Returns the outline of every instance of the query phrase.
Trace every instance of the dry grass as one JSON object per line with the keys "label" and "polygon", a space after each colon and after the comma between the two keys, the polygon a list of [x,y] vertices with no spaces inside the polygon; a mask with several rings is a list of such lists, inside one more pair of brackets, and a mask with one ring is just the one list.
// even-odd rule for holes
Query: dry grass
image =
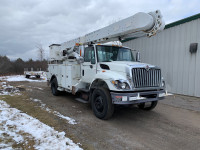
{"label": "dry grass", "polygon": [[[11,107],[16,108],[29,115],[39,120],[45,124],[51,127],[60,132],[63,131],[65,132],[67,137],[71,139],[76,143],[80,142],[79,141],[73,134],[71,134],[70,130],[75,130],[76,127],[72,126],[74,125],[67,124],[65,120],[61,119],[53,114],[46,111],[41,108],[39,103],[36,103],[30,100],[30,98],[26,92],[25,91],[20,93],[23,95],[16,95],[12,96],[8,95],[0,95],[0,100],[3,100],[8,103]],[[6,139],[1,139],[0,137],[0,141],[3,140],[5,141],[3,143],[7,142],[11,142],[12,143],[12,147],[15,148],[30,149],[30,150],[34,149],[34,139],[32,139],[25,134],[27,133],[21,133],[20,136],[21,134],[24,138],[26,142],[18,144],[12,140],[13,139],[9,137]],[[81,146],[85,149],[91,149],[87,147],[89,146],[83,145],[85,146]]]}

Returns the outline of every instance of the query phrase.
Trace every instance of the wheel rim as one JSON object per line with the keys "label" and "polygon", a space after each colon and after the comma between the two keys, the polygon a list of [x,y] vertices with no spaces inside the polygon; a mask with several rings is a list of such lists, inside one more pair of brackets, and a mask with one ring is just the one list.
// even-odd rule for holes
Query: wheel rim
{"label": "wheel rim", "polygon": [[100,113],[102,113],[104,109],[104,107],[103,98],[101,96],[97,96],[94,103],[96,110]]}

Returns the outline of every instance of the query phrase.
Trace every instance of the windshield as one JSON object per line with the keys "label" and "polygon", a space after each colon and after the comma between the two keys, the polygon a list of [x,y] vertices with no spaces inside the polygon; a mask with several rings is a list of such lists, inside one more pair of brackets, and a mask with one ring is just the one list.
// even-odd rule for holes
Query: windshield
{"label": "windshield", "polygon": [[134,58],[130,49],[121,47],[109,46],[107,46],[97,45],[97,50],[98,62],[103,62],[120,61],[135,61]]}

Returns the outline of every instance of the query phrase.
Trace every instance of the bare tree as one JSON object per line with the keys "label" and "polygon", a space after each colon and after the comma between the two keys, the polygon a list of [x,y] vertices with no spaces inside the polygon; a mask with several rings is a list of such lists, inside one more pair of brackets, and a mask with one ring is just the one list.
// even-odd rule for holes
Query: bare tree
{"label": "bare tree", "polygon": [[24,72],[24,68],[28,68],[29,72],[31,68],[33,68],[35,72],[36,70],[41,68],[42,71],[46,71],[48,66],[47,63],[47,62],[44,58],[42,61],[38,60],[34,60],[30,59],[27,61],[25,61],[20,58],[19,58],[16,60],[12,61],[6,56],[1,56],[0,54],[0,76],[3,75],[19,74],[23,74]]}
{"label": "bare tree", "polygon": [[37,44],[36,47],[38,52],[38,56],[40,61],[43,61],[45,57],[45,52],[41,44]]}

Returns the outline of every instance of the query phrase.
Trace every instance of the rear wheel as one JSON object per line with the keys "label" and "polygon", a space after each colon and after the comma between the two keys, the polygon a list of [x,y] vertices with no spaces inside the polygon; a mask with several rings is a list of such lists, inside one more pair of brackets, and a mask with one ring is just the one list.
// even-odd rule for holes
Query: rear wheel
{"label": "rear wheel", "polygon": [[30,78],[30,75],[26,75],[26,78]]}
{"label": "rear wheel", "polygon": [[36,75],[36,78],[40,78],[40,75]]}
{"label": "rear wheel", "polygon": [[51,82],[51,89],[52,93],[54,96],[58,96],[59,95],[59,91],[57,90],[58,86],[57,79],[55,77]]}
{"label": "rear wheel", "polygon": [[154,109],[157,105],[158,101],[154,101],[150,102],[142,103],[138,104],[138,107],[143,110],[150,110]]}
{"label": "rear wheel", "polygon": [[92,99],[91,103],[92,105],[92,109],[96,117],[101,119],[105,119],[105,120],[110,118],[113,114],[114,110],[114,105],[112,103],[111,97],[109,91],[107,89],[101,88],[97,88],[99,89],[95,89],[92,95]]}

